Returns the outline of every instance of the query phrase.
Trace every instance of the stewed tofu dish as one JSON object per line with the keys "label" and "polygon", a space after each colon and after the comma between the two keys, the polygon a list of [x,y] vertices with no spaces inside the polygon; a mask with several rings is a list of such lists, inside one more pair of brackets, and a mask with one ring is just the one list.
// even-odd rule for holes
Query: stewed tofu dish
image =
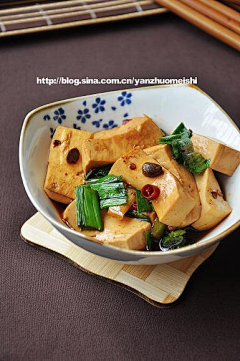
{"label": "stewed tofu dish", "polygon": [[168,134],[157,126],[148,116],[125,120],[119,127],[94,133],[60,126],[56,129],[50,147],[49,158],[44,186],[44,190],[61,212],[62,221],[69,227],[90,237],[94,241],[127,249],[149,251],[167,251],[188,245],[201,239],[202,235],[223,221],[232,211],[215,176],[215,171],[231,176],[240,163],[240,152],[213,139],[196,134],[181,122],[172,133]]}

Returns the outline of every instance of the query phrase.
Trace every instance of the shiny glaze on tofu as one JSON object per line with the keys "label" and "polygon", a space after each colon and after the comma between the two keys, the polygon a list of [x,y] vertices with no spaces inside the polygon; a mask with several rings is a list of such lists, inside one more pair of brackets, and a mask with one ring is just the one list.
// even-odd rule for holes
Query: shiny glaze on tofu
{"label": "shiny glaze on tofu", "polygon": [[116,218],[108,214],[106,210],[102,211],[101,212],[104,227],[103,231],[91,231],[85,230],[81,231],[77,224],[76,215],[76,201],[73,201],[65,210],[63,214],[64,221],[70,226],[77,231],[81,232],[86,235],[92,237],[95,241],[110,245],[116,246],[122,248],[136,250],[145,250],[146,242],[146,231],[150,229],[151,227],[150,223],[141,221],[141,220],[129,218],[126,217],[122,219]]}
{"label": "shiny glaze on tofu", "polygon": [[45,191],[50,198],[62,203],[69,204],[75,197],[75,187],[83,183],[84,176],[83,172],[81,154],[81,144],[84,139],[88,139],[92,137],[93,133],[75,129],[67,128],[62,126],[58,126],[51,143],[48,164],[47,173],[44,186]]}
{"label": "shiny glaze on tofu", "polygon": [[193,134],[192,138],[191,138],[195,151],[201,153],[203,157],[207,159],[211,159],[210,168],[211,168],[219,172],[230,176],[234,173],[240,162],[240,153],[239,151],[228,146],[213,139],[196,134]]}
{"label": "shiny glaze on tofu", "polygon": [[[127,183],[140,190],[147,184],[152,184],[160,188],[160,195],[157,199],[152,201],[153,206],[156,212],[160,222],[168,225],[177,227],[181,224],[192,209],[196,206],[196,202],[189,194],[185,192],[183,187],[177,179],[165,168],[163,168],[163,173],[159,176],[154,178],[150,178],[143,175],[142,170],[142,165],[147,162],[151,162],[156,164],[160,164],[156,160],[148,156],[144,151],[137,147],[116,161],[110,171],[110,174],[118,176],[123,176],[123,180]],[[131,164],[135,165],[135,169],[131,169]]]}
{"label": "shiny glaze on tofu", "polygon": [[138,145],[144,148],[155,145],[157,144],[157,140],[164,135],[158,127],[150,118],[146,117],[134,118],[128,123],[110,130],[94,133],[94,139],[86,140],[82,142],[82,151],[83,167],[85,174],[90,168],[99,167],[108,164],[114,163],[119,158]]}
{"label": "shiny glaze on tofu", "polygon": [[[95,133],[58,126],[51,143],[46,177],[43,189],[50,198],[65,205],[61,210],[62,219],[67,226],[90,237],[93,241],[132,250],[145,250],[149,242],[149,231],[153,224],[152,233],[156,224],[164,228],[164,232],[155,236],[154,249],[157,250],[157,244],[165,234],[170,237],[168,233],[178,228],[184,228],[192,224],[191,231],[187,228],[187,237],[198,230],[207,231],[220,223],[225,217],[231,213],[231,207],[224,199],[219,185],[213,171],[209,168],[199,175],[194,175],[174,159],[171,146],[166,144],[156,144],[164,134],[152,120],[146,116],[132,119],[123,125],[109,130],[105,130]],[[115,196],[115,192],[109,191],[114,184],[110,187],[108,183],[111,178],[113,183],[117,180],[107,176],[100,180],[102,191],[96,190],[94,194],[96,179],[78,190],[79,205],[83,213],[93,216],[97,212],[98,222],[103,221],[103,231],[93,230],[81,230],[78,226],[76,216],[75,187],[85,183],[85,175],[91,168],[100,168],[109,164],[113,164],[109,174],[122,177],[119,181],[123,190],[127,190],[123,200],[111,202],[111,197]],[[210,167],[228,175],[232,174],[240,162],[240,152],[208,138],[194,134],[191,138],[195,149],[206,158],[212,158]],[[155,198],[151,199],[152,205],[145,208],[146,202],[134,188],[140,190],[148,184],[152,185],[157,187],[145,187],[143,191],[144,197],[149,197],[147,191],[155,191]],[[103,192],[110,200],[108,209],[101,210],[101,220],[99,212]],[[88,179],[100,177],[108,173],[109,167],[88,174]],[[102,229],[87,221],[82,223],[87,224],[93,228]],[[94,197],[94,208],[88,207]],[[143,221],[146,214],[149,218],[150,222]],[[90,193],[89,198],[83,196]],[[142,210],[148,209],[147,213]],[[159,224],[158,220],[165,225]]]}
{"label": "shiny glaze on tofu", "polygon": [[144,152],[156,160],[171,173],[175,176],[183,187],[185,192],[191,197],[195,200],[196,204],[195,206],[186,217],[180,226],[185,227],[189,225],[195,221],[200,217],[201,211],[201,204],[199,194],[195,180],[192,174],[183,166],[179,164],[174,160],[170,146],[165,144],[159,144],[159,145],[144,149]]}
{"label": "shiny glaze on tofu", "polygon": [[220,187],[216,178],[212,170],[209,167],[205,172],[199,175],[195,175],[195,177],[200,196],[202,206],[201,217],[191,225],[198,230],[207,230],[212,228],[219,224],[226,216],[230,214],[232,210],[227,201],[224,200]]}

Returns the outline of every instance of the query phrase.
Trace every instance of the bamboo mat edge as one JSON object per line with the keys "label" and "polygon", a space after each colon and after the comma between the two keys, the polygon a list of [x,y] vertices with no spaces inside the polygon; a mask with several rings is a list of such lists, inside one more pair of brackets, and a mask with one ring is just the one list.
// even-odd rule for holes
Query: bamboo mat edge
{"label": "bamboo mat edge", "polygon": [[[178,261],[169,264],[154,266],[138,266],[125,265],[93,255],[77,246],[73,244],[51,226],[49,222],[42,217],[39,213],[37,213],[25,222],[21,229],[20,235],[24,242],[36,248],[52,253],[65,260],[72,265],[86,273],[97,277],[108,282],[130,291],[147,302],[156,307],[170,307],[176,304],[180,297],[183,293],[189,280],[198,267],[213,254],[219,244],[215,245],[198,255],[194,256]],[[75,254],[77,250],[87,256],[89,255],[92,263],[96,261],[96,263],[105,262],[110,270],[113,269],[113,264],[116,264],[122,274],[129,276],[127,282],[121,282],[121,277],[112,277],[103,273],[99,272],[95,272],[86,267],[83,261],[76,261],[77,258],[71,257],[72,251],[59,250],[59,247],[49,243],[49,245],[41,241],[42,235],[48,235],[53,239],[58,240],[64,245],[65,244],[75,249]],[[153,271],[157,267],[162,269],[161,277],[163,280],[163,287],[159,288],[160,296],[155,294],[155,281],[150,284],[148,282],[146,289],[142,288],[141,284],[142,280],[136,277],[133,270],[139,270],[143,271],[143,267],[145,267],[151,278],[151,272],[149,273],[147,268],[153,267]],[[172,265],[179,268],[179,264],[184,262],[187,266],[185,273],[179,271],[179,284],[173,296],[169,291],[173,286],[175,276],[171,276],[171,271]],[[156,271],[154,277],[159,277]],[[140,286],[135,282],[140,280]],[[153,289],[153,294],[151,294],[151,288]],[[149,286],[150,291],[146,290]],[[171,278],[169,278],[169,270]],[[129,272],[128,275],[125,271]],[[161,303],[159,300],[161,297]]]}

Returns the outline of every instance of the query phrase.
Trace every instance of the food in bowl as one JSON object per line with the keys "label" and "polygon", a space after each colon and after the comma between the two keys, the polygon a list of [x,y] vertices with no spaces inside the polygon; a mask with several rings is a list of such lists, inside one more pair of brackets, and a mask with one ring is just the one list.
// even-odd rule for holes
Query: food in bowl
{"label": "food in bowl", "polygon": [[217,225],[233,211],[227,202],[214,173],[214,169],[231,177],[240,162],[240,152],[214,140],[194,133],[182,123],[169,135],[157,126],[151,118],[145,116],[126,120],[126,118],[121,126],[95,133],[59,126],[56,130],[51,143],[44,190],[60,210],[61,203],[61,219],[67,226],[88,236],[94,241],[133,250],[166,251],[182,247],[202,238],[205,233]]}

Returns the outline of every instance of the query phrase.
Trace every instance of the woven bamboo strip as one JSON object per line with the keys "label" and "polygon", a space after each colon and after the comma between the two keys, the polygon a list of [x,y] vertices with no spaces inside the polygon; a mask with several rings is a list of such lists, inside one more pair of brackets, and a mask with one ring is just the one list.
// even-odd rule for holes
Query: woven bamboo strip
{"label": "woven bamboo strip", "polygon": [[84,250],[72,243],[68,240],[48,223],[38,212],[22,226],[21,233],[23,239],[33,245],[43,247],[60,255],[76,266],[87,272],[109,280],[134,292],[147,301],[156,305],[166,305],[175,301],[179,298],[192,274],[216,249],[217,245],[210,248],[198,255],[191,256],[169,264],[151,265],[126,265],[94,255]]}

